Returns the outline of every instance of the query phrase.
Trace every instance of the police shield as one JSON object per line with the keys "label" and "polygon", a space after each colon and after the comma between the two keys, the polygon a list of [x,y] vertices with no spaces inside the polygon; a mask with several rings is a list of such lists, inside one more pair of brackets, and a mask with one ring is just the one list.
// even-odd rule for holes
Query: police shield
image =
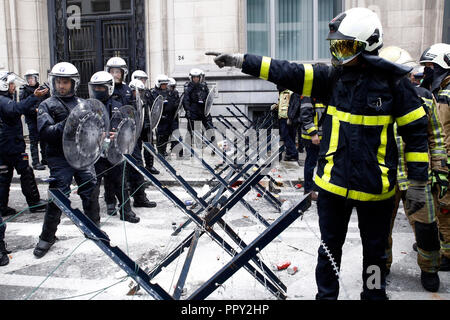
{"label": "police shield", "polygon": [[136,90],[136,100],[135,104],[136,110],[136,127],[137,125],[136,132],[136,141],[140,136],[143,128],[144,122],[144,113],[145,115],[144,102],[140,94],[139,95],[139,90]]}
{"label": "police shield", "polygon": [[66,160],[74,169],[84,169],[92,165],[98,160],[102,153],[105,139],[109,129],[109,118],[105,106],[99,100],[93,99],[89,99],[80,102],[70,113],[66,121],[63,134],[63,149]]}
{"label": "police shield", "polygon": [[213,86],[207,98],[205,105],[205,115],[206,117],[210,115],[211,109],[213,105],[214,101],[217,91],[216,86]]}
{"label": "police shield", "polygon": [[110,124],[110,131],[115,133],[113,138],[108,139],[108,146],[105,151],[105,155],[109,162],[115,165],[123,160],[122,154],[132,154],[136,143],[136,137],[138,124],[137,123],[137,119],[139,119],[136,108],[130,105],[126,105],[119,108],[115,108],[112,113]]}
{"label": "police shield", "polygon": [[155,100],[153,104],[149,113],[150,126],[150,130],[153,131],[158,125],[161,119],[163,111],[164,105],[164,100],[165,100],[163,96],[159,95]]}

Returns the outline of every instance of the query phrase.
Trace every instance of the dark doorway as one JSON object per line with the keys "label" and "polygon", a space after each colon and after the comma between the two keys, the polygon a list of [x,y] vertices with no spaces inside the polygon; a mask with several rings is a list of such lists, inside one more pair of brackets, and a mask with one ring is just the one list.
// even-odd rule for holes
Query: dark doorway
{"label": "dark doorway", "polygon": [[[52,40],[50,41],[52,57],[52,65],[58,62],[65,61],[73,63],[79,70],[81,77],[81,83],[77,94],[81,97],[88,97],[87,85],[93,73],[103,70],[108,59],[114,56],[120,56],[127,62],[130,72],[139,69],[145,70],[145,4],[143,0],[67,0],[57,1],[49,1],[49,16],[52,20],[50,24]],[[81,14],[80,24],[75,27],[67,28],[68,10],[76,6]],[[130,80],[128,75],[127,83]]]}

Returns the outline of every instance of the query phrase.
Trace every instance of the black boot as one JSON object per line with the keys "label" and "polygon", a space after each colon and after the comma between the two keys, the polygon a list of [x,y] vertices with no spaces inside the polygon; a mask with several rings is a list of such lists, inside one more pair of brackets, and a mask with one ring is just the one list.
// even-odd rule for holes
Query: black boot
{"label": "black boot", "polygon": [[0,209],[0,214],[1,212],[2,217],[6,217],[16,215],[17,213],[18,212],[14,209],[9,207],[7,207],[3,209]]}
{"label": "black boot", "polygon": [[4,241],[0,241],[0,266],[7,266],[5,265],[9,264],[9,259],[8,254],[12,252],[6,249],[6,244]]}
{"label": "black boot", "polygon": [[46,211],[47,201],[41,200],[39,200],[39,202],[35,204],[30,205],[30,207],[29,211],[33,213],[40,212],[42,212]]}
{"label": "black boot", "polygon": [[41,239],[39,239],[39,241],[36,247],[33,252],[34,255],[38,258],[42,258],[48,251],[55,242],[56,238],[57,237],[55,237],[52,242],[48,242]]}
{"label": "black boot", "polygon": [[450,271],[450,259],[448,257],[444,256],[441,257],[440,271]]}
{"label": "black boot", "polygon": [[146,168],[152,175],[156,175],[160,174],[160,170],[159,172],[156,168],[152,167],[150,168]]}
{"label": "black boot", "polygon": [[120,215],[120,220],[129,222],[134,224],[139,222],[140,220],[140,218],[136,216],[136,214],[131,210],[126,210],[128,211],[121,212]]}
{"label": "black boot", "polygon": [[424,289],[430,292],[437,292],[439,289],[440,284],[440,280],[437,272],[435,273],[431,273],[423,271],[421,271],[421,282]]}
{"label": "black boot", "polygon": [[42,171],[46,169],[46,168],[43,164],[39,163],[35,164],[33,166],[34,171],[35,170]]}
{"label": "black boot", "polygon": [[157,205],[155,202],[149,201],[144,192],[144,194],[135,195],[134,198],[133,206],[138,208],[140,207],[149,208],[153,208],[157,206]]}

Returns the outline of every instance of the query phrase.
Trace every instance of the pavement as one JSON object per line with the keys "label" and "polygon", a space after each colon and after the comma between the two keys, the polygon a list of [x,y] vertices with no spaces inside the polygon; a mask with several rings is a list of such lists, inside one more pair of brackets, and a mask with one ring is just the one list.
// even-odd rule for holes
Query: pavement
{"label": "pavement", "polygon": [[[45,257],[37,260],[32,253],[41,231],[44,214],[24,212],[7,223],[6,240],[11,251],[9,265],[0,268],[0,300],[154,300],[149,294],[141,289],[133,296],[126,295],[134,283],[125,272],[100,250],[94,242],[86,239],[70,219],[63,215],[57,233],[58,240]],[[150,200],[157,202],[157,207],[152,209],[132,208],[141,219],[139,224],[124,223],[116,217],[107,217],[104,199],[100,198],[102,213],[101,229],[110,237],[112,244],[119,247],[143,268],[155,266],[195,228],[192,223],[177,236],[171,236],[174,227],[186,221],[186,216],[168,199],[154,187],[150,186],[145,190]],[[309,210],[259,253],[259,258],[269,266],[289,262],[299,270],[293,275],[286,270],[273,271],[287,287],[287,300],[313,300],[317,290],[315,282],[315,269],[320,239],[316,205],[313,201]],[[438,293],[425,292],[420,283],[420,271],[417,265],[417,253],[413,251],[414,235],[401,206],[395,224],[393,234],[393,262],[387,288],[391,300],[450,300],[450,272],[440,272],[441,285]],[[185,299],[230,261],[230,257],[223,248],[204,234],[199,240],[181,299]],[[351,218],[342,257],[340,300],[358,300],[362,285],[362,248],[355,211]],[[272,300],[276,298],[244,269],[240,270],[209,296],[207,300]],[[303,181],[303,166],[305,154],[300,154],[299,163],[282,161],[271,172],[272,177],[281,183],[279,198],[283,203],[283,210],[288,209],[303,196],[303,189],[294,188]],[[223,218],[247,244],[264,231],[265,227],[239,202]],[[201,196],[209,189],[207,182],[211,176],[196,159],[177,160],[172,156],[169,161],[181,176],[187,180]],[[172,295],[187,253],[186,251],[152,280]],[[257,195],[257,191],[251,190],[244,199],[271,224],[282,214]],[[183,201],[192,199],[169,173],[155,162],[161,173],[157,178]],[[10,192],[10,206],[20,210],[26,210],[26,204],[19,185],[15,179]],[[41,180],[49,177],[48,170],[35,172],[42,198],[46,198],[48,185]],[[204,152],[204,159],[213,166],[220,163],[221,159]],[[70,197],[73,207],[81,208],[81,202],[75,191]],[[225,237],[223,232],[217,225],[213,230]]]}

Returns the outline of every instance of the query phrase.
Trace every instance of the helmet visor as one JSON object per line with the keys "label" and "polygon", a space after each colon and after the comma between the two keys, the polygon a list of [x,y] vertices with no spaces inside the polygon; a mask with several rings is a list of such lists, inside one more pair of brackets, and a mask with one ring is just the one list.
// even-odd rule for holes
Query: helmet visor
{"label": "helmet visor", "polygon": [[352,40],[330,40],[330,51],[332,55],[340,64],[344,64],[350,61],[364,51],[366,44],[363,42]]}

